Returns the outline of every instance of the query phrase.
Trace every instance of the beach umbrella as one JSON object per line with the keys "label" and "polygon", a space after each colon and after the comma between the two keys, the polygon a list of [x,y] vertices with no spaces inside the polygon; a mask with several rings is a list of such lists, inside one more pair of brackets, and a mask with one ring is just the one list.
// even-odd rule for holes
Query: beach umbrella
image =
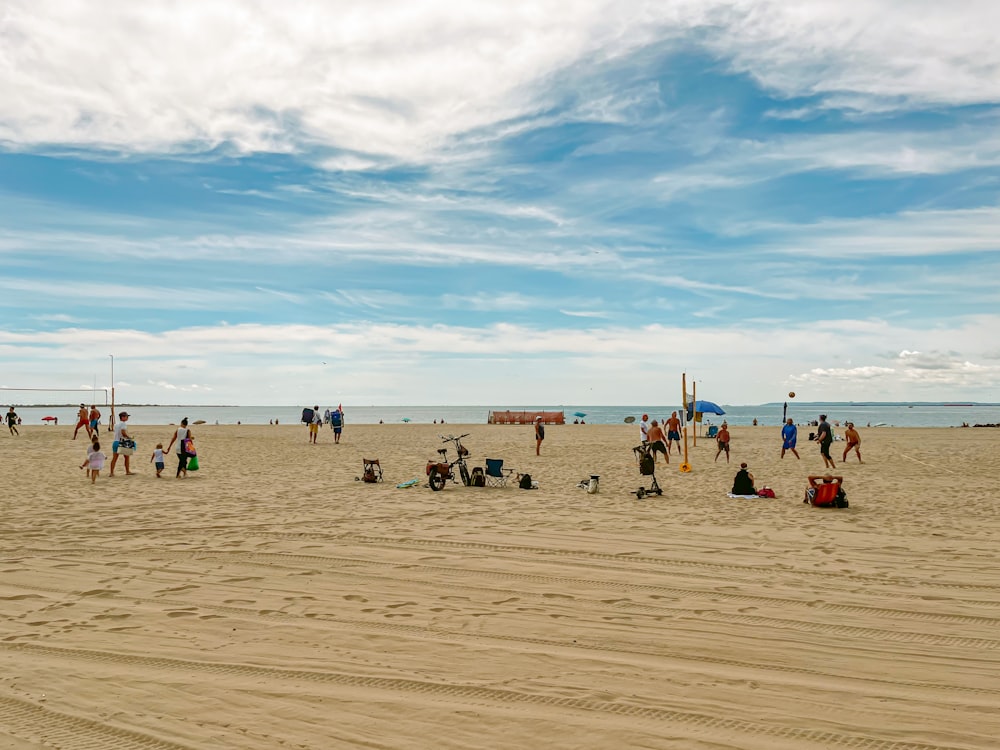
{"label": "beach umbrella", "polygon": [[51,416],[46,416],[42,418],[42,421],[53,421],[57,420],[57,417]]}
{"label": "beach umbrella", "polygon": [[585,417],[586,415],[586,413],[581,412],[577,411],[579,412],[574,412],[574,416],[581,418]]}
{"label": "beach umbrella", "polygon": [[411,419],[407,417],[405,417],[400,420],[403,422],[407,422],[407,423],[411,421]]}
{"label": "beach umbrella", "polygon": [[631,424],[635,422],[635,417],[633,416],[626,416],[623,421],[628,424]]}
{"label": "beach umbrella", "polygon": [[723,415],[726,413],[723,409],[713,402],[705,400],[698,400],[694,402],[694,411],[696,412]]}

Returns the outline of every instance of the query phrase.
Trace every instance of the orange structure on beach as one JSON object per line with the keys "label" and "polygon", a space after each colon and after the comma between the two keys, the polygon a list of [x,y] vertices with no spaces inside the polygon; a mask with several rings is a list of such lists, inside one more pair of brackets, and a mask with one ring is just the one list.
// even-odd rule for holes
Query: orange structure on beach
{"label": "orange structure on beach", "polygon": [[534,423],[539,416],[544,424],[565,424],[564,412],[560,411],[516,411],[506,410],[504,411],[490,411],[488,417],[488,424],[516,424],[521,425]]}

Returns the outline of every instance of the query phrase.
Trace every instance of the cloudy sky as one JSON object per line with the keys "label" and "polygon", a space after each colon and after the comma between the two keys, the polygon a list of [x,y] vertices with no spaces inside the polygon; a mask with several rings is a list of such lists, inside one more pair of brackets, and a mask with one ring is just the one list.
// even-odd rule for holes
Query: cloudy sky
{"label": "cloudy sky", "polygon": [[987,0],[951,4],[918,0],[558,2],[326,1],[75,2],[5,0],[0,10],[0,381],[6,388],[108,386],[112,354],[119,403],[553,405],[675,403],[682,371],[698,382],[699,395],[732,405],[779,401],[790,388],[804,400],[1000,400],[1000,27],[1000,4]]}

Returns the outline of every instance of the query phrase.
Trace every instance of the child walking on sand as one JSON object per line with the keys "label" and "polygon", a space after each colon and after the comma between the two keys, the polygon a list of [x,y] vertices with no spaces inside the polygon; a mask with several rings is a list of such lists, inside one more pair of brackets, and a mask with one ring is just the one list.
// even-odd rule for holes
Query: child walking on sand
{"label": "child walking on sand", "polygon": [[151,456],[150,462],[155,462],[156,472],[156,478],[160,477],[165,465],[164,452],[162,443],[158,443]]}
{"label": "child walking on sand", "polygon": [[106,459],[105,455],[101,450],[100,443],[95,439],[88,451],[88,456],[81,468],[89,466],[88,474],[92,484],[96,483],[96,480],[103,466]]}

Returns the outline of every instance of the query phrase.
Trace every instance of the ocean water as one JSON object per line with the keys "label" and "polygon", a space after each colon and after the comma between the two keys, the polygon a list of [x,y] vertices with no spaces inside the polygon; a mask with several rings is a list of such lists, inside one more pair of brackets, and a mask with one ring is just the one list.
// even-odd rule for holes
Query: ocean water
{"label": "ocean water", "polygon": [[[355,406],[347,404],[344,408],[346,424],[402,423],[407,420],[413,423],[443,422],[450,424],[486,424],[490,410],[532,410],[563,411],[569,424],[581,413],[585,422],[593,424],[620,424],[628,415],[639,419],[644,412],[652,419],[664,419],[681,407],[656,405],[648,406],[524,405],[476,406]],[[819,414],[827,414],[830,420],[838,422],[853,421],[858,426],[941,427],[960,426],[964,423],[1000,424],[1000,404],[948,405],[914,404],[809,403],[789,401],[787,414],[800,424],[816,420]],[[119,404],[115,410],[127,409],[134,424],[176,424],[185,416],[191,421],[202,420],[210,424],[266,424],[275,419],[282,424],[299,424],[302,406],[155,406]],[[758,405],[721,405],[726,412],[725,416],[705,415],[705,420],[718,425],[724,418],[731,425],[750,425],[756,418],[760,425],[778,426],[782,423],[783,407],[781,403]],[[44,416],[58,417],[60,427],[74,425],[77,408],[72,405],[52,406],[24,406],[14,403],[15,408],[25,425],[40,425]],[[99,405],[106,425],[111,407]]]}

